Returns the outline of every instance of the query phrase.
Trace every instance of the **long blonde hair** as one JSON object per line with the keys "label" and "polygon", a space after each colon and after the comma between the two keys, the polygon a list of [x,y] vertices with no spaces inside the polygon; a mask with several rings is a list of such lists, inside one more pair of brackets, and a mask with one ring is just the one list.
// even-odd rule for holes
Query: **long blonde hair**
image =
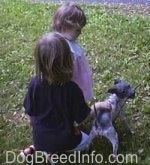
{"label": "long blonde hair", "polygon": [[52,25],[51,26],[54,31],[56,31],[60,32],[65,31],[69,28],[74,27],[79,27],[81,28],[85,26],[86,24],[86,17],[84,12],[79,5],[76,4],[72,2],[67,2],[69,3],[66,3],[60,7],[58,8],[53,17]]}
{"label": "long blonde hair", "polygon": [[73,63],[70,49],[68,44],[66,41],[60,34],[56,33],[49,33],[42,36],[37,43],[35,50],[36,72],[37,75],[43,80],[47,82],[49,83],[47,84],[55,84],[62,85],[68,81],[70,81],[72,77],[73,71]]}

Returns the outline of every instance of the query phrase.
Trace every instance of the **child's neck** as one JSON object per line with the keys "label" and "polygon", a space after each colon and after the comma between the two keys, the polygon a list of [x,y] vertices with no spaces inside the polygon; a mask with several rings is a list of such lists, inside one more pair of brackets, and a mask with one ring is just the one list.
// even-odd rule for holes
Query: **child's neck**
{"label": "child's neck", "polygon": [[62,32],[64,33],[61,33],[64,37],[65,38],[70,41],[74,41],[76,40],[72,37],[73,36],[68,33]]}

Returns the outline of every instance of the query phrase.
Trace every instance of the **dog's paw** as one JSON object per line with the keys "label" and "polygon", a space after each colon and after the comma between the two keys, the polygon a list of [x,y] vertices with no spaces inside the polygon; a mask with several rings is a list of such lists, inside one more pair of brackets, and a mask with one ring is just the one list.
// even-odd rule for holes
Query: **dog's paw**
{"label": "dog's paw", "polygon": [[130,130],[130,134],[133,135],[135,134],[135,131],[134,130]]}
{"label": "dog's paw", "polygon": [[112,157],[114,160],[117,160],[117,154],[113,154]]}
{"label": "dog's paw", "polygon": [[129,129],[125,129],[124,134],[126,136],[130,135],[131,136],[135,134],[135,132],[133,130]]}

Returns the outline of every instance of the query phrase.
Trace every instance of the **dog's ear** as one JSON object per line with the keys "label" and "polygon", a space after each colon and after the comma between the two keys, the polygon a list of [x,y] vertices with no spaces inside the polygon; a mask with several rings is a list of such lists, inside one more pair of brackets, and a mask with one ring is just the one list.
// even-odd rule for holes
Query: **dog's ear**
{"label": "dog's ear", "polygon": [[107,92],[113,94],[113,93],[117,94],[117,89],[116,88],[112,88],[107,91]]}
{"label": "dog's ear", "polygon": [[118,84],[118,83],[122,81],[119,79],[115,79],[114,81],[114,85]]}

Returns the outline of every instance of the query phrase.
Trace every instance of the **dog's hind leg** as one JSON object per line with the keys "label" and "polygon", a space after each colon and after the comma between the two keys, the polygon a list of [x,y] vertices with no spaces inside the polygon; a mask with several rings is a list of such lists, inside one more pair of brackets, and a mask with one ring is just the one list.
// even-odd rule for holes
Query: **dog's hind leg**
{"label": "dog's hind leg", "polygon": [[106,133],[104,133],[104,136],[110,141],[112,145],[114,158],[117,157],[118,145],[118,137],[117,133],[114,128],[115,127],[110,127],[109,130],[108,129]]}

